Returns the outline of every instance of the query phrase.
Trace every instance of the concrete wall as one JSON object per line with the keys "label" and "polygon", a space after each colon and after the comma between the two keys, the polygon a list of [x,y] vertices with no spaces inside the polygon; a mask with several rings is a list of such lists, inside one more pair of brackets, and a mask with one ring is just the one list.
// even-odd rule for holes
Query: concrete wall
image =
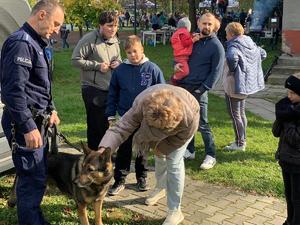
{"label": "concrete wall", "polygon": [[284,0],[283,13],[282,37],[282,49],[283,51],[296,56],[300,56],[300,11],[299,13],[300,5],[300,1],[298,0]]}

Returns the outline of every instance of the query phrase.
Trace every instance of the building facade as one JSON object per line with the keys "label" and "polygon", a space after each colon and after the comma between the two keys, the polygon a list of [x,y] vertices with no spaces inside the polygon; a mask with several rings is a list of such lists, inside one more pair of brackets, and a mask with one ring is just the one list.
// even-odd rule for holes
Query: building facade
{"label": "building facade", "polygon": [[300,15],[299,11],[300,7],[300,1],[298,0],[284,0],[283,3],[283,8],[282,39],[282,51],[286,53],[290,54],[294,56],[300,56]]}

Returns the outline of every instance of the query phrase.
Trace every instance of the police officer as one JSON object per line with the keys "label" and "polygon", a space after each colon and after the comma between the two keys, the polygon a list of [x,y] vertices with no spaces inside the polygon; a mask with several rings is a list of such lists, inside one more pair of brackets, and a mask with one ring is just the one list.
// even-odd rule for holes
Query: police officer
{"label": "police officer", "polygon": [[13,153],[12,156],[18,178],[16,189],[17,199],[17,206],[18,220],[20,225],[41,225],[48,224],[44,219],[40,207],[46,185],[47,168],[46,167],[47,162],[46,153],[48,146],[41,128],[46,121],[49,126],[60,122],[52,102],[50,77],[49,72],[49,66],[45,52],[45,48],[47,44],[44,40],[49,38],[53,32],[58,33],[61,26],[64,20],[64,10],[56,0],[41,0],[34,6],[28,19],[21,28],[9,36],[3,45],[1,53],[0,76],[1,74],[1,99],[5,106],[2,118],[2,126],[7,139],[12,148]]}

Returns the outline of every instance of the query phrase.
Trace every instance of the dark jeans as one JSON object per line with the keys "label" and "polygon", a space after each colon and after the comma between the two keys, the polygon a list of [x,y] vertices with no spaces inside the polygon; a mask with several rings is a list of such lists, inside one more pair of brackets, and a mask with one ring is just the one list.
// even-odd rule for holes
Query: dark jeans
{"label": "dark jeans", "polygon": [[67,39],[62,39],[62,48],[66,48],[65,47],[69,48],[69,43],[68,45]]}
{"label": "dark jeans", "polygon": [[94,87],[88,86],[82,88],[82,97],[85,104],[86,113],[87,119],[87,136],[88,146],[90,149],[97,150],[100,142],[105,133],[108,128],[108,122],[105,113],[106,104],[107,96],[108,92],[100,90]]}
{"label": "dark jeans", "polygon": [[300,172],[300,166],[295,166],[292,170],[288,165],[281,163],[283,180],[284,181],[285,195],[287,206],[287,219],[286,221],[288,225],[300,225],[300,175],[299,170]]}
{"label": "dark jeans", "polygon": [[[200,96],[196,94],[198,93],[192,92],[194,96],[198,101],[200,105],[200,118],[198,131],[200,131],[202,136],[203,141],[205,146],[205,151],[206,155],[209,155],[215,158],[216,156],[215,145],[213,136],[210,128],[208,122],[208,92],[206,91]],[[195,148],[194,141],[195,143],[194,136],[191,141],[187,147],[187,148],[192,154],[195,150]]]}
{"label": "dark jeans", "polygon": [[[134,134],[132,134],[119,148],[117,152],[117,157],[116,157],[114,173],[114,178],[116,182],[125,182],[126,176],[129,174],[130,170],[131,161],[132,155],[132,139]],[[135,167],[136,179],[138,180],[141,178],[146,178],[147,176],[147,156],[146,156],[141,155],[136,157],[135,162]]]}

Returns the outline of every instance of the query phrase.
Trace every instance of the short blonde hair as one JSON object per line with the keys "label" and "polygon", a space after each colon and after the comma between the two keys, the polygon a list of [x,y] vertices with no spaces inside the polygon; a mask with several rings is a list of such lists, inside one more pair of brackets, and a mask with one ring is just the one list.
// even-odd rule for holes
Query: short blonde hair
{"label": "short blonde hair", "polygon": [[242,25],[240,23],[236,22],[232,22],[230,23],[226,26],[225,31],[228,32],[234,36],[236,36],[243,35],[244,33],[244,29]]}
{"label": "short blonde hair", "polygon": [[176,96],[174,94],[171,90],[162,89],[152,93],[150,96],[145,99],[143,106],[143,114],[146,121],[148,125],[156,128],[161,129],[173,130],[179,124],[183,117],[183,106],[181,100]]}
{"label": "short blonde hair", "polygon": [[126,38],[124,46],[125,50],[128,50],[129,49],[136,44],[140,45],[142,49],[143,47],[143,46],[141,42],[141,39],[136,35],[131,35]]}

